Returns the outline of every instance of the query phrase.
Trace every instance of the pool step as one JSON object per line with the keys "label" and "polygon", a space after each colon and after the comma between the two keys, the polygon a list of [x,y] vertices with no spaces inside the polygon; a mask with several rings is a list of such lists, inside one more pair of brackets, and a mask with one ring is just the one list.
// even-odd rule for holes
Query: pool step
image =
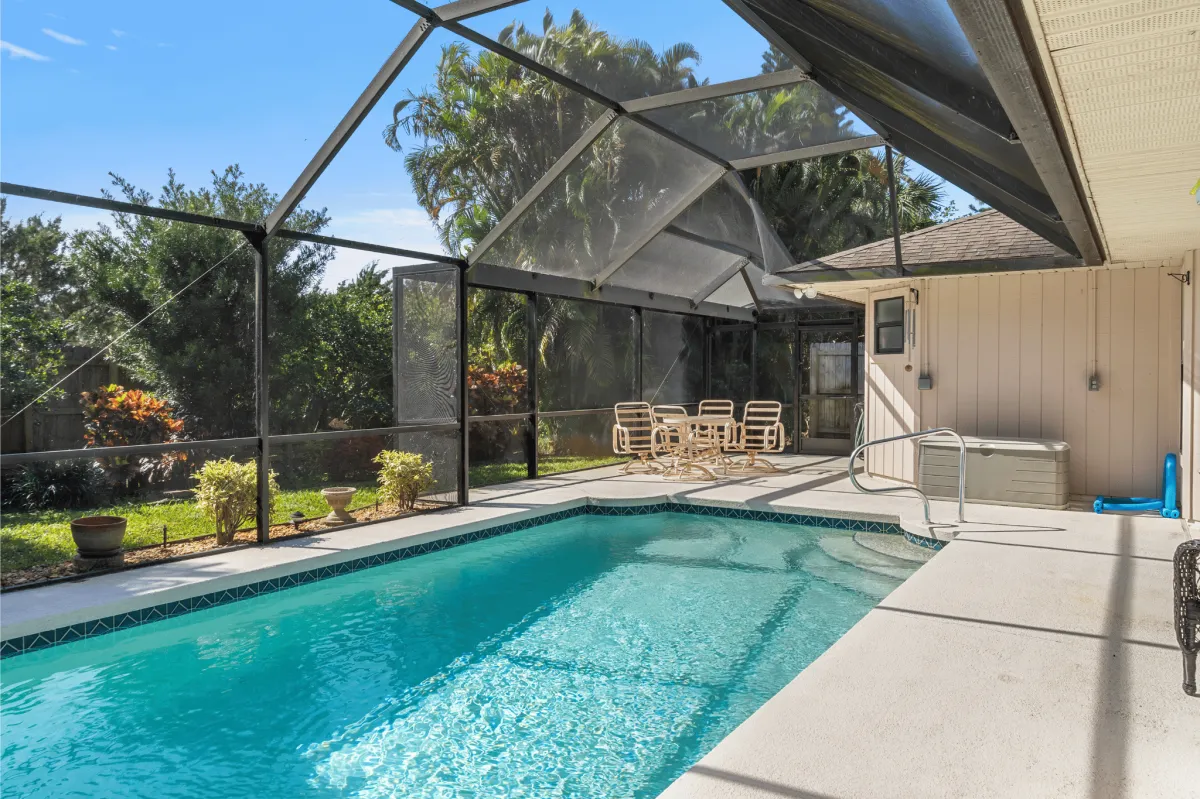
{"label": "pool step", "polygon": [[904,580],[918,568],[919,564],[875,551],[859,545],[854,538],[847,536],[824,536],[818,540],[818,545],[824,553],[836,560],[851,566],[898,580]]}
{"label": "pool step", "polygon": [[855,542],[859,545],[880,554],[919,564],[924,563],[931,559],[936,552],[932,549],[915,545],[899,535],[883,533],[859,532],[853,536]]}
{"label": "pool step", "polygon": [[863,569],[827,555],[821,548],[815,548],[806,553],[801,562],[801,567],[810,574],[819,579],[879,600],[885,597],[901,583],[899,579]]}

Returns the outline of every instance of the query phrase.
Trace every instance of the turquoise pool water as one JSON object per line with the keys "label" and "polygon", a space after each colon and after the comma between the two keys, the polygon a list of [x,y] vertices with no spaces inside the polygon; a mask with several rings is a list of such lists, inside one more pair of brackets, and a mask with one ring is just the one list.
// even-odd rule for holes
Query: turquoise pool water
{"label": "turquoise pool water", "polygon": [[5,798],[60,797],[653,797],[831,645],[916,566],[898,561],[868,571],[854,566],[852,533],[827,529],[668,513],[633,517],[582,516],[273,594],[5,660],[0,667],[0,792]]}

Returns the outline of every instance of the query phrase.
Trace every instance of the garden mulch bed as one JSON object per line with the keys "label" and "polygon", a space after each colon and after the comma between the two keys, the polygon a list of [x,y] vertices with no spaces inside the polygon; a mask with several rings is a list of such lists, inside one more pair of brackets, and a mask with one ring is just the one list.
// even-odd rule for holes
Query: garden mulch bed
{"label": "garden mulch bed", "polygon": [[[254,527],[238,531],[232,544],[218,546],[214,534],[125,550],[124,566],[117,569],[89,572],[87,577],[194,556],[199,554],[222,551],[256,544],[256,532]],[[58,563],[44,564],[0,574],[0,586],[4,589],[86,576],[77,573],[72,560],[66,560]],[[323,524],[323,516],[302,521],[295,525],[288,523],[271,525],[270,532],[272,541],[334,531],[338,527],[328,527]],[[349,511],[357,523],[394,519],[446,506],[441,503],[418,501],[413,512],[398,515],[392,510],[369,506]]]}

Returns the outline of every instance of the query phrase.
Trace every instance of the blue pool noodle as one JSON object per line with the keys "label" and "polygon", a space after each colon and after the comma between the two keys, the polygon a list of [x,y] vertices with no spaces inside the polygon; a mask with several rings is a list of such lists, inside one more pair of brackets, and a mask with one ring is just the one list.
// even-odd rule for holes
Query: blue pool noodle
{"label": "blue pool noodle", "polygon": [[1177,499],[1177,473],[1178,467],[1177,456],[1173,453],[1168,453],[1164,459],[1163,474],[1163,495],[1162,499],[1140,498],[1097,497],[1092,506],[1097,515],[1106,511],[1159,511],[1160,515],[1166,518],[1180,518]]}

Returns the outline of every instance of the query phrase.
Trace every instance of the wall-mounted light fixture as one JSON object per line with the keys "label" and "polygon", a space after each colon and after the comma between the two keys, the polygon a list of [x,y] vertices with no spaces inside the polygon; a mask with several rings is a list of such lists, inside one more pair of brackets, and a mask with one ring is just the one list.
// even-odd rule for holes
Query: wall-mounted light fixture
{"label": "wall-mounted light fixture", "polygon": [[794,290],[794,296],[798,299],[815,299],[817,296],[817,289],[811,284],[795,287]]}

